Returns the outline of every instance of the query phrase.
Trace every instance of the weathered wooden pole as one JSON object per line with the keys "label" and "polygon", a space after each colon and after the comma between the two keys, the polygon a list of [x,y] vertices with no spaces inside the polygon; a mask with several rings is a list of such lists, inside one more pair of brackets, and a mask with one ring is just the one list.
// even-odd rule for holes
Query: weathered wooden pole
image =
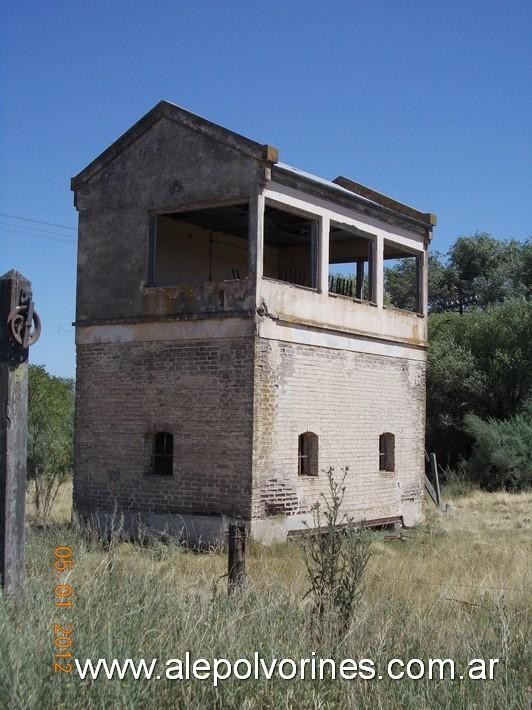
{"label": "weathered wooden pole", "polygon": [[[0,277],[0,585],[7,594],[13,595],[24,579],[24,525],[27,437],[28,348],[39,338],[40,326],[38,315],[34,313],[30,282],[18,272],[12,270]],[[32,322],[35,327],[31,330]]]}
{"label": "weathered wooden pole", "polygon": [[246,540],[246,528],[244,523],[233,523],[229,523],[228,540],[228,593],[231,594],[236,591],[243,589],[246,577],[245,566]]}

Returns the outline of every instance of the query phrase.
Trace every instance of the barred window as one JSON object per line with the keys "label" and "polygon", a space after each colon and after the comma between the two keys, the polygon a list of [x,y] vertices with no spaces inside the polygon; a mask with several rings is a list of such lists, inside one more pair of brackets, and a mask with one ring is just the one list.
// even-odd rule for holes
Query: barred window
{"label": "barred window", "polygon": [[173,448],[174,450],[173,434],[166,432],[158,432],[153,436],[151,466],[151,472],[156,475],[173,475]]}

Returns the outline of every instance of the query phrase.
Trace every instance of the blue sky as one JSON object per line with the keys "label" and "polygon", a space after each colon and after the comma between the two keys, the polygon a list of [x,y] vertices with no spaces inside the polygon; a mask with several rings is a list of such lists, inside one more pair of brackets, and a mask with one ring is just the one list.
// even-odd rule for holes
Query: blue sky
{"label": "blue sky", "polygon": [[32,362],[43,363],[55,374],[74,375],[75,231],[6,217],[12,215],[76,228],[76,217],[68,180],[163,97],[258,141],[278,146],[281,160],[328,178],[343,174],[438,216],[434,247],[444,252],[457,235],[487,230],[500,238],[524,239],[531,234],[532,6],[529,0],[445,0],[387,0],[328,2],[283,0],[266,3],[162,0],[151,2],[43,1],[3,3],[0,20],[0,271],[15,267],[32,280],[35,301],[43,321],[43,336],[31,353]]}

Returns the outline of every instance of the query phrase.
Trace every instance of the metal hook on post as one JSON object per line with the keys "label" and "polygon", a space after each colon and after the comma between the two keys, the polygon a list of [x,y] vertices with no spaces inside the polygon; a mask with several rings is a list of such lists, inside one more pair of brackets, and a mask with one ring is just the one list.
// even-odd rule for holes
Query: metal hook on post
{"label": "metal hook on post", "polygon": [[13,339],[24,348],[34,344],[38,341],[41,331],[41,321],[39,316],[34,309],[33,301],[30,300],[27,304],[19,305],[12,309],[8,316],[7,323],[10,329]]}

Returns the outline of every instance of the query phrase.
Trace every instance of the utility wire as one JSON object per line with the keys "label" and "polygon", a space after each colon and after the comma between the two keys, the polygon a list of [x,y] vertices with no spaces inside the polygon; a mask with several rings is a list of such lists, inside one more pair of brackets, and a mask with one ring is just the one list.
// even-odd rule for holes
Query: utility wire
{"label": "utility wire", "polygon": [[66,243],[73,245],[77,244],[76,240],[66,237],[58,235],[51,235],[35,233],[32,233],[14,228],[7,228],[0,224],[0,231],[12,235],[41,240],[43,239],[51,241]]}
{"label": "utility wire", "polygon": [[48,235],[55,236],[72,241],[76,241],[76,238],[74,236],[70,237],[65,234],[59,234],[56,232],[47,230],[40,228],[34,228],[30,226],[15,224],[4,221],[0,218],[0,228],[6,228],[10,230],[13,229],[22,231],[30,234],[34,234],[38,236]]}
{"label": "utility wire", "polygon": [[46,221],[29,218],[15,215],[7,214],[0,211],[0,216],[9,218],[14,219],[41,224],[54,227],[68,230],[76,232],[77,230],[76,228],[68,226],[55,223],[51,223]]}

